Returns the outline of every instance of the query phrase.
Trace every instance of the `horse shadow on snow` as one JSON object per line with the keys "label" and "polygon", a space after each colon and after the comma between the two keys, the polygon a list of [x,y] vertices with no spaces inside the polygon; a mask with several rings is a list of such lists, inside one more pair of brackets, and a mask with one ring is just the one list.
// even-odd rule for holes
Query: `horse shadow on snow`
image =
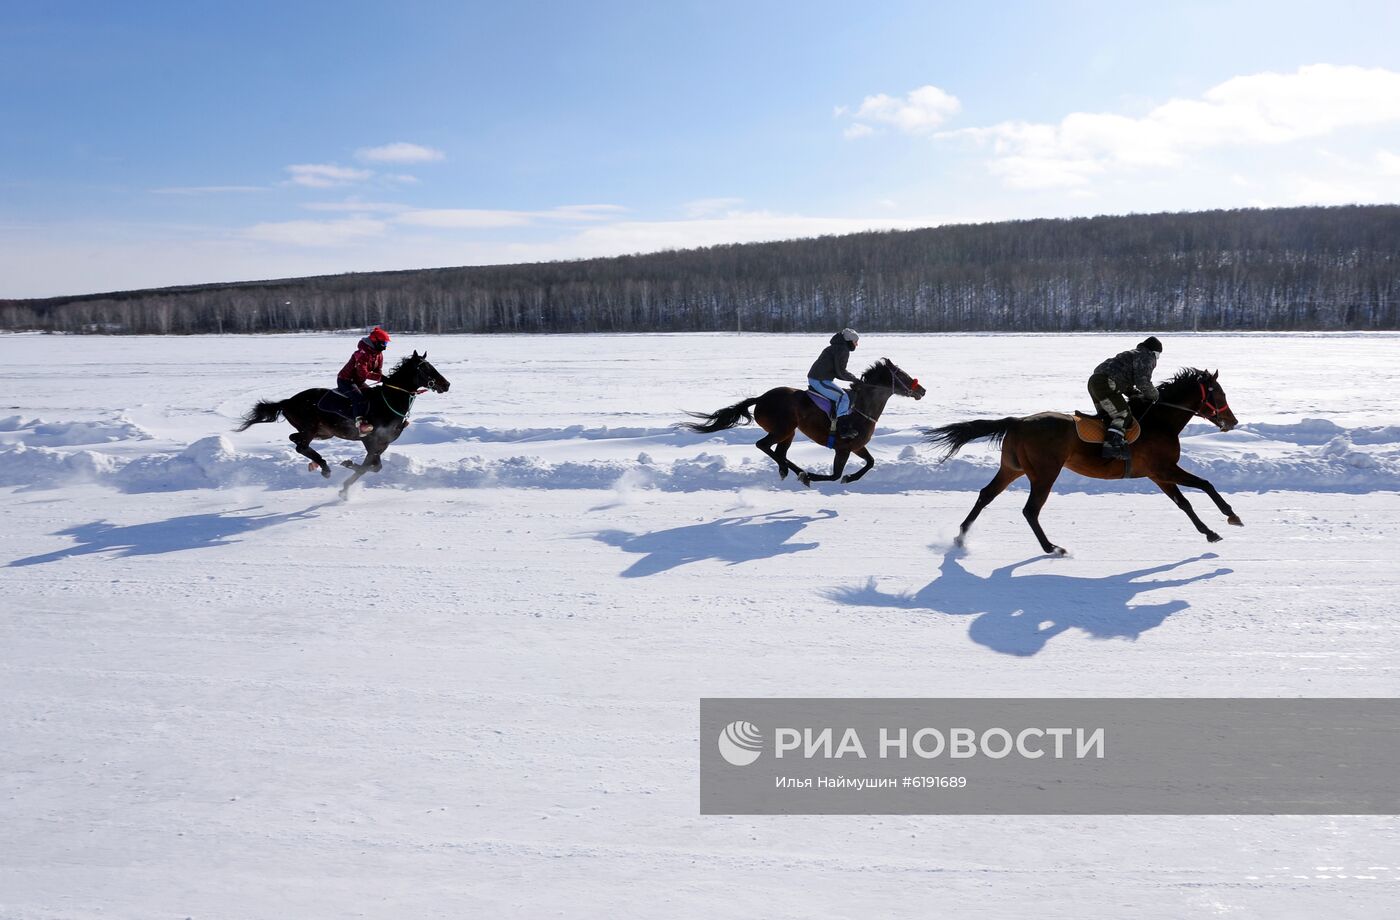
{"label": "horse shadow on snow", "polygon": [[1016,569],[1047,558],[1041,555],[997,568],[986,577],[969,572],[961,563],[966,551],[952,548],[945,555],[937,578],[913,594],[881,593],[872,577],[863,588],[847,588],[826,592],[831,600],[854,606],[889,608],[970,617],[969,639],[1002,654],[1026,657],[1039,653],[1053,637],[1076,628],[1097,639],[1122,638],[1134,640],[1191,605],[1180,599],[1137,605],[1130,603],[1141,593],[1175,588],[1233,573],[1229,567],[1182,577],[1141,581],[1148,576],[1171,572],[1189,564],[1219,558],[1211,552],[1174,562],[1101,577],[1076,577],[1050,573],[1016,574]]}
{"label": "horse shadow on snow", "polygon": [[788,543],[809,524],[838,517],[836,510],[823,509],[814,515],[798,515],[790,510],[721,518],[714,521],[639,534],[618,530],[606,530],[590,535],[596,540],[642,557],[621,573],[621,577],[633,578],[653,575],[687,564],[711,559],[732,565],[815,549],[820,543]]}
{"label": "horse shadow on snow", "polygon": [[231,544],[237,537],[251,532],[300,520],[314,519],[318,510],[333,502],[325,502],[302,510],[283,513],[247,514],[260,509],[256,507],[230,511],[177,516],[168,519],[121,526],[102,519],[57,531],[54,535],[71,537],[77,545],[43,554],[12,560],[7,567],[17,567],[49,563],[76,556],[110,552],[117,558],[145,555],[154,555]]}

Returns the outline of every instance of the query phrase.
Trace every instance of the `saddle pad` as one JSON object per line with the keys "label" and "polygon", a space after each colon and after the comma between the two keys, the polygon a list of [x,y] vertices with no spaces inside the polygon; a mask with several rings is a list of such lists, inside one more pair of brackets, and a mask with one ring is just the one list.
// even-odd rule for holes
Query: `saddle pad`
{"label": "saddle pad", "polygon": [[829,416],[833,415],[834,407],[832,400],[824,396],[809,388],[805,394],[813,401],[815,405]]}
{"label": "saddle pad", "polygon": [[[1096,415],[1075,411],[1075,423],[1078,436],[1081,440],[1090,443],[1103,443],[1105,436],[1105,426],[1102,420]],[[1126,443],[1131,444],[1138,440],[1141,432],[1140,424],[1135,418],[1125,435]]]}

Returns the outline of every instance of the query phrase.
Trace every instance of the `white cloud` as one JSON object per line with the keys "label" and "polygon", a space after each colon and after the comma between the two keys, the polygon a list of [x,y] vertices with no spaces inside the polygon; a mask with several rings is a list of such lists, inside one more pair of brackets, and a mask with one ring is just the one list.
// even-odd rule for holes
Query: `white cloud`
{"label": "white cloud", "polygon": [[409,206],[390,202],[373,202],[363,201],[353,197],[342,201],[332,202],[310,202],[300,205],[305,210],[325,212],[373,213],[397,213],[412,210]]}
{"label": "white cloud", "polygon": [[607,204],[580,204],[559,206],[544,212],[530,212],[542,218],[566,221],[602,221],[626,213],[628,209],[622,206]]}
{"label": "white cloud", "polygon": [[888,126],[903,133],[915,135],[930,135],[949,118],[960,111],[961,103],[956,97],[935,86],[926,85],[911,91],[902,99],[883,94],[866,97],[854,112],[843,106],[835,109],[836,117],[850,117],[854,122],[844,130],[845,137],[853,139],[873,133],[872,123]]}
{"label": "white cloud", "polygon": [[441,150],[407,142],[395,142],[385,145],[359,149],[356,153],[357,158],[367,161],[385,163],[424,163],[445,160],[445,153]]}
{"label": "white cloud", "polygon": [[446,229],[485,229],[524,226],[530,223],[529,212],[479,209],[420,209],[405,212],[396,218],[397,222],[412,226]]}
{"label": "white cloud", "polygon": [[769,241],[852,233],[871,230],[902,229],[930,226],[941,221],[933,218],[923,219],[822,217],[756,212],[729,212],[724,217],[669,221],[620,221],[585,229],[568,239],[552,244],[550,258],[571,258],[614,255],[735,243]]}
{"label": "white cloud", "polygon": [[336,164],[298,164],[285,167],[291,177],[289,181],[294,184],[314,188],[325,188],[354,183],[369,179],[374,174],[368,170],[340,166]]}
{"label": "white cloud", "polygon": [[278,244],[313,247],[334,247],[382,236],[387,226],[383,221],[357,216],[344,219],[323,221],[305,220],[260,223],[246,229],[243,234],[247,239]]}
{"label": "white cloud", "polygon": [[1219,148],[1275,145],[1328,135],[1341,129],[1400,123],[1400,74],[1389,70],[1319,64],[1303,67],[1293,74],[1264,73],[1235,77],[1207,90],[1199,99],[1171,99],[1139,118],[1112,113],[1071,113],[1055,124],[1014,122],[944,133],[941,137],[967,137],[991,149],[990,170],[1012,188],[1070,188],[1087,186],[1093,178],[1111,171],[1173,168],[1202,151]]}
{"label": "white cloud", "polygon": [[414,209],[402,214],[395,220],[405,225],[443,229],[463,229],[472,230],[528,226],[540,221],[585,222],[605,221],[627,210],[617,205],[597,204],[561,206],[541,211],[470,209]]}
{"label": "white cloud", "polygon": [[743,198],[731,197],[700,198],[682,204],[682,211],[688,218],[703,218],[719,216],[737,209],[743,202]]}

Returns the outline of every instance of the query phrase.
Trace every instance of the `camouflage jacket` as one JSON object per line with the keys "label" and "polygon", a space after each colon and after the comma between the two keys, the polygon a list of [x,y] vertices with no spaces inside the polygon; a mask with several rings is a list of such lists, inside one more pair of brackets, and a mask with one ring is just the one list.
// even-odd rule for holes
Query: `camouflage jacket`
{"label": "camouflage jacket", "polygon": [[1146,399],[1154,401],[1158,399],[1158,393],[1151,376],[1157,364],[1157,353],[1144,348],[1136,348],[1118,354],[1100,363],[1095,369],[1094,373],[1107,375],[1115,381],[1120,391],[1126,395],[1131,395],[1135,392]]}

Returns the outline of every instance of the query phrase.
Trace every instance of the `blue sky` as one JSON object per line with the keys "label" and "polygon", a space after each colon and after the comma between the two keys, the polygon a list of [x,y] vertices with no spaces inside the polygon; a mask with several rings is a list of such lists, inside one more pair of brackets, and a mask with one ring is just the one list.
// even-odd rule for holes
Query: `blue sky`
{"label": "blue sky", "polygon": [[954,222],[1222,207],[1400,202],[1400,3],[531,3],[82,3],[15,0],[0,7],[0,298],[333,272],[573,258],[685,246]]}

